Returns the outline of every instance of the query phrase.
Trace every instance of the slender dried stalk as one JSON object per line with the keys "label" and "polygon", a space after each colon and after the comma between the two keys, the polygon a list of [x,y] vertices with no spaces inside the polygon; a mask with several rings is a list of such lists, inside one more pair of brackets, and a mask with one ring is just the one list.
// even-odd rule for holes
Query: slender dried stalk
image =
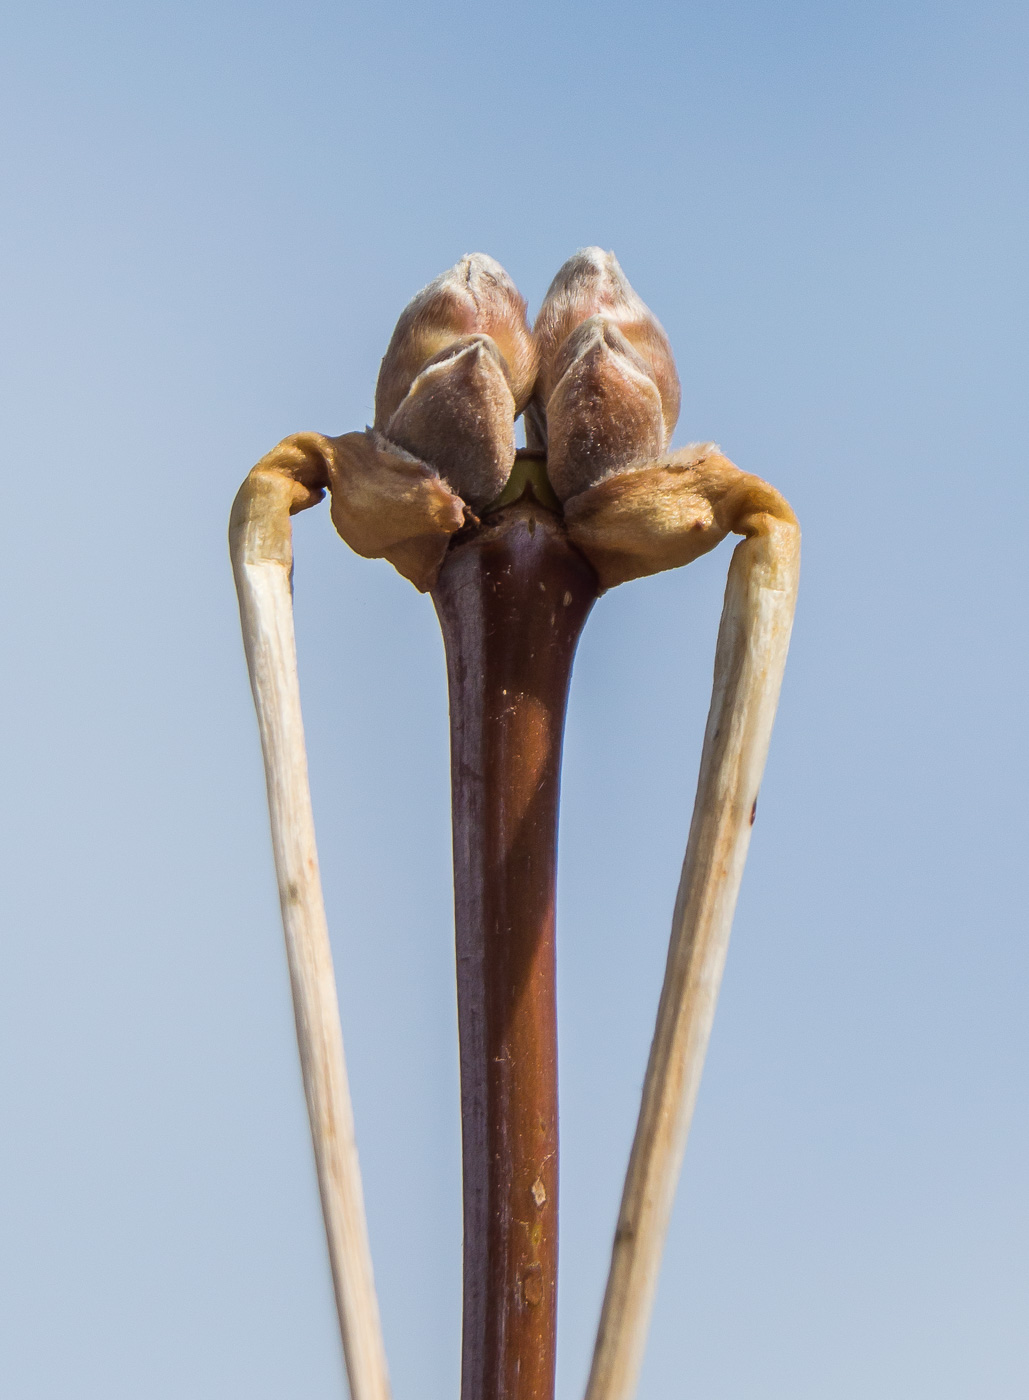
{"label": "slender dried stalk", "polygon": [[561,750],[569,677],[578,636],[597,592],[596,574],[568,541],[559,517],[527,497],[487,518],[480,529],[452,545],[432,594],[446,643],[451,712],[454,857],[464,1181],[464,1290],[462,1400],[552,1400],[555,1372],[558,1160],[554,922],[557,820]]}
{"label": "slender dried stalk", "polygon": [[264,757],[273,847],[292,990],[298,1043],[347,1372],[352,1400],[389,1400],[389,1384],[373,1277],[332,962],[318,866],[297,675],[290,573],[292,558],[289,510],[318,499],[287,474],[256,468],[237,494],[230,521],[230,549],[239,599],[242,630]]}
{"label": "slender dried stalk", "polygon": [[713,694],[705,736],[694,812],[674,915],[666,972],[614,1243],[611,1265],[587,1392],[587,1400],[630,1400],[638,1378],[665,1238],[708,1042],[790,638],[799,566],[799,532],[793,522],[763,516],[754,533],[737,545],[730,567],[716,652]]}

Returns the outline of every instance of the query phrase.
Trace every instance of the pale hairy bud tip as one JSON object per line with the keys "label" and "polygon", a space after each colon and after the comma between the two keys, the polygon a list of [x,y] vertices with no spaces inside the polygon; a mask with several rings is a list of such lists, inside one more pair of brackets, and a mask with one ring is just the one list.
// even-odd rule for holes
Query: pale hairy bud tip
{"label": "pale hairy bud tip", "polygon": [[482,253],[468,254],[418,293],[400,316],[381,366],[375,397],[375,427],[383,432],[420,372],[432,358],[462,336],[489,335],[505,362],[517,414],[522,411],[531,396],[537,365],[536,351],[526,319],[526,304],[506,271],[493,259]]}
{"label": "pale hairy bud tip", "polygon": [[580,250],[563,265],[552,282],[535,323],[533,334],[541,360],[533,411],[534,422],[541,427],[549,415],[549,400],[563,371],[560,353],[568,337],[585,321],[598,314],[617,327],[643,361],[660,394],[663,428],[662,450],[667,446],[678,417],[681,391],[669,340],[657,319],[633,289],[613,253],[594,247]]}

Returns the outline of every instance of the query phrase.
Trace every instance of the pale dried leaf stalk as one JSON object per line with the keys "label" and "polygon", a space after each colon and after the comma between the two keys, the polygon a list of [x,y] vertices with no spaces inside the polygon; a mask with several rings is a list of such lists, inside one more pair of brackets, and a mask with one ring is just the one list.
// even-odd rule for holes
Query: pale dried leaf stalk
{"label": "pale dried leaf stalk", "polygon": [[735,549],[730,567],[716,653],[713,691],[691,828],[674,915],[665,977],[613,1248],[612,1259],[586,1400],[631,1400],[638,1378],[665,1238],[708,1043],[790,638],[799,567],[799,529],[784,501],[776,514],[767,513],[769,489],[762,483],[752,512],[743,507],[732,527],[747,536]]}
{"label": "pale dried leaf stalk", "polygon": [[325,476],[319,448],[327,441],[311,433],[283,443],[250,473],[237,495],[230,520],[230,549],[239,600],[242,628],[264,759],[273,848],[302,1070],[351,1400],[389,1400],[389,1383],[373,1276],[331,953],[319,875],[299,693],[292,608],[290,513],[320,500]]}

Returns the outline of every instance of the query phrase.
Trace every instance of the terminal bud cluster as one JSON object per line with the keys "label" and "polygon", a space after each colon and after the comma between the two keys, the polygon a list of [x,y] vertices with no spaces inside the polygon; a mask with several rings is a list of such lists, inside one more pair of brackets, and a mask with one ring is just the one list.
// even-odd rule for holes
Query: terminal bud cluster
{"label": "terminal bud cluster", "polygon": [[516,460],[515,421],[524,412],[528,449],[545,454],[546,476],[561,507],[568,535],[595,568],[602,588],[692,561],[734,530],[756,495],[774,515],[787,506],[767,484],[738,470],[709,443],[668,450],[680,409],[680,386],[669,341],[659,322],[632,288],[612,253],[588,247],[567,260],[553,281],[531,330],[524,300],[503,267],[484,254],[470,254],[419,292],[400,316],[382,363],[376,388],[374,425],[365,431],[321,440],[334,522],[343,539],[361,555],[387,558],[421,590],[431,589],[454,533],[477,522],[502,497]]}

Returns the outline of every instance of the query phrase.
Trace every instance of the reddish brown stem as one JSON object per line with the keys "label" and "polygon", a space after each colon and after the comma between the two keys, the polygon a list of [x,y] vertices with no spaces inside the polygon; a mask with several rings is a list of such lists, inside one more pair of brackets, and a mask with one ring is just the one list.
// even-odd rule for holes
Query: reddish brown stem
{"label": "reddish brown stem", "polygon": [[486,519],[476,533],[452,546],[432,594],[446,643],[451,719],[453,823],[464,1180],[464,1286],[462,1400],[553,1400],[556,1347],[558,1134],[554,923],[557,825],[561,749],[569,679],[576,643],[598,589],[594,571],[568,542],[560,518],[528,497]]}

